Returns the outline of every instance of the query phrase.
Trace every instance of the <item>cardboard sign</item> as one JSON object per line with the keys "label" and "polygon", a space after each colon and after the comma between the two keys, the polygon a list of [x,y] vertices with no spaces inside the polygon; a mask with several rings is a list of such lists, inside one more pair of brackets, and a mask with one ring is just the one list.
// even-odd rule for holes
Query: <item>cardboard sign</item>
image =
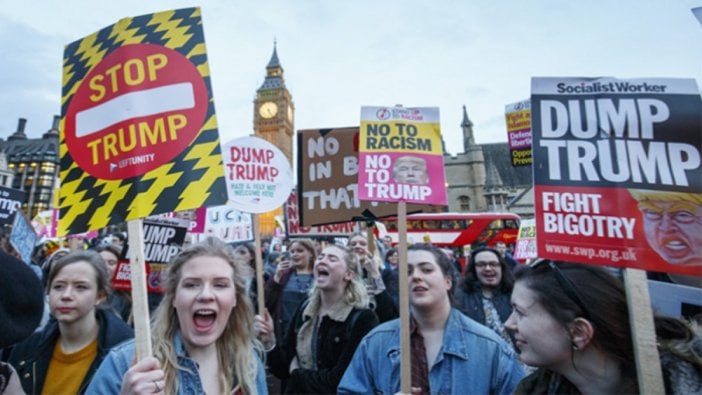
{"label": "cardboard sign", "polygon": [[59,200],[60,216],[58,234],[77,233],[156,214],[220,204],[226,202],[226,190],[207,60],[199,8],[188,8],[123,19],[111,26],[66,46],[64,53],[63,98],[60,154],[61,162]]}
{"label": "cardboard sign", "polygon": [[239,209],[251,213],[264,213],[280,207],[287,199],[292,189],[293,176],[291,167],[286,156],[274,145],[260,138],[249,136],[232,140],[224,146],[223,156],[229,196],[229,200]]}
{"label": "cardboard sign", "polygon": [[[333,236],[346,237],[355,231],[357,223],[352,221],[339,223],[313,226],[301,226],[299,218],[298,196],[296,192],[293,192],[285,205],[285,220],[287,237],[293,238],[298,237],[325,236]],[[379,222],[375,224],[381,224]]]}
{"label": "cardboard sign", "polygon": [[624,80],[609,78],[533,78],[532,83],[532,111],[535,195],[538,252],[540,257],[682,274],[702,275],[702,172],[700,148],[702,144],[702,103],[696,82],[691,79],[646,79]]}
{"label": "cardboard sign", "polygon": [[362,107],[359,146],[359,167],[358,180],[359,200],[397,202],[401,201],[426,204],[447,205],[447,195],[439,121],[439,108],[366,107]]}
{"label": "cardboard sign", "polygon": [[531,147],[532,143],[531,122],[531,107],[530,100],[526,100],[506,105],[505,115],[512,166],[528,166],[532,164],[532,154]]}
{"label": "cardboard sign", "polygon": [[0,225],[8,225],[12,223],[14,218],[13,219],[15,213],[21,210],[21,207],[26,198],[26,192],[19,190],[0,186]]}
{"label": "cardboard sign", "polygon": [[536,229],[536,224],[534,219],[521,219],[518,236],[514,252],[514,258],[518,260],[529,260],[538,258],[537,252]]}
{"label": "cardboard sign", "polygon": [[652,280],[648,280],[649,291],[651,296],[651,301],[653,309],[658,313],[664,315],[674,317],[684,318],[688,320],[702,317],[702,288],[657,281]]}
{"label": "cardboard sign", "polygon": [[[144,244],[144,258],[146,262],[153,263],[167,263],[177,255],[182,249],[189,222],[180,219],[160,217],[160,218],[151,217],[143,220]],[[130,256],[128,251],[123,256]]]}
{"label": "cardboard sign", "polygon": [[30,223],[21,211],[18,211],[14,218],[12,228],[12,232],[10,236],[10,243],[20,255],[25,263],[31,263],[32,254],[35,246],[38,240],[38,237]]}
{"label": "cardboard sign", "polygon": [[[167,270],[167,264],[150,264],[146,264],[147,291],[153,293],[163,293],[163,285],[166,280]],[[112,281],[112,289],[119,290],[129,291],[132,289],[130,261],[126,260],[119,260]]]}
{"label": "cardboard sign", "polygon": [[227,242],[233,242],[250,241],[254,239],[252,214],[243,212],[230,205],[222,205],[224,206],[209,207],[206,211],[204,229],[202,233],[193,234],[196,240],[203,240],[207,237],[216,237]]}
{"label": "cardboard sign", "polygon": [[[299,222],[301,226],[309,226],[347,222],[364,217],[368,211],[378,218],[397,215],[396,205],[390,203],[361,201],[358,194],[358,127],[343,128],[298,130],[297,135],[298,169],[298,196]],[[432,211],[432,207],[424,205],[408,204],[408,212]]]}

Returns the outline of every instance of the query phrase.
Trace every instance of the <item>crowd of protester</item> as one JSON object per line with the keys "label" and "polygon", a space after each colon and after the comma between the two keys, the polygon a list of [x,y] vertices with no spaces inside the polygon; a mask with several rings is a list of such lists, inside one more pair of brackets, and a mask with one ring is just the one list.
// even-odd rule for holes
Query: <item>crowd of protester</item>
{"label": "crowd of protester", "polygon": [[[364,232],[356,232],[341,240],[292,239],[264,241],[262,251],[256,251],[251,243],[228,243],[212,238],[185,247],[168,265],[162,295],[150,295],[152,356],[136,361],[130,292],[110,289],[110,281],[128,246],[126,233],[115,231],[92,241],[77,237],[62,241],[50,240],[38,245],[30,262],[24,262],[4,236],[0,238],[0,393],[93,393],[98,394],[143,393],[187,394],[194,393],[359,393],[394,394],[400,392],[399,265],[408,267],[412,385],[412,393],[476,393],[523,394],[592,393],[611,394],[639,392],[628,306],[621,279],[613,271],[599,266],[541,260],[518,264],[504,244],[478,246],[467,253],[464,270],[454,257],[461,255],[427,244],[410,245],[405,263],[388,237],[376,241]],[[679,318],[656,316],[655,325],[666,393],[702,393],[702,340],[695,325]],[[257,311],[256,254],[263,255],[265,311]]]}

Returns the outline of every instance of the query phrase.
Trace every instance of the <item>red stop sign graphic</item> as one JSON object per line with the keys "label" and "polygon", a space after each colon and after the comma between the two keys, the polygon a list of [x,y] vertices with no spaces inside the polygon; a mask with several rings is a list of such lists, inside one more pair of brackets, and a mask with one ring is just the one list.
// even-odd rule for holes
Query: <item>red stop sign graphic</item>
{"label": "red stop sign graphic", "polygon": [[133,44],[120,47],[108,55],[87,74],[74,95],[65,115],[65,140],[72,157],[82,169],[97,178],[110,180],[123,179],[141,175],[170,161],[179,154],[192,142],[199,132],[205,119],[208,106],[208,93],[203,79],[194,64],[181,54],[166,47],[150,44]]}

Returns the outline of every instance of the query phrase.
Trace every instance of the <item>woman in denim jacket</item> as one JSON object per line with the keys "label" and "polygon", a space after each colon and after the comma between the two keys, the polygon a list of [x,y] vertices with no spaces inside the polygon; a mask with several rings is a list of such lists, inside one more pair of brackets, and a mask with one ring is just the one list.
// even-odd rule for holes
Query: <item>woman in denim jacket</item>
{"label": "woman in denim jacket", "polygon": [[255,338],[252,306],[244,284],[245,275],[250,270],[243,261],[236,258],[233,249],[218,239],[210,238],[185,250],[171,262],[163,300],[155,314],[152,335],[154,357],[147,357],[134,364],[134,343],[130,342],[113,350],[103,362],[88,389],[88,393],[102,394],[139,393],[191,394],[196,393],[267,393],[264,368],[259,356],[260,344]]}
{"label": "woman in denim jacket", "polygon": [[[513,352],[506,342],[491,330],[477,323],[451,307],[453,280],[452,272],[453,267],[447,256],[437,248],[427,244],[410,246],[408,253],[408,263],[411,319],[410,324],[412,380],[412,392],[426,394],[463,394],[470,393],[511,394],[524,373]],[[355,393],[394,394],[400,392],[400,325],[398,319],[378,326],[363,339],[338,387],[338,394]]]}

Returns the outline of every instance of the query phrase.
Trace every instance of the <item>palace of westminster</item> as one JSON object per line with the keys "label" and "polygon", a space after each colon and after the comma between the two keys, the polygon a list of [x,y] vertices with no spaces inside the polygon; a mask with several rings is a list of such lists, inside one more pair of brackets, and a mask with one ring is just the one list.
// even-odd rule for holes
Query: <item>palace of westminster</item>
{"label": "palace of westminster", "polygon": [[[460,124],[463,136],[463,152],[456,155],[449,155],[444,148],[445,171],[448,193],[448,211],[457,212],[513,212],[528,218],[534,216],[531,166],[512,167],[508,143],[475,144],[473,125],[463,105],[463,118]],[[50,129],[39,138],[28,138],[25,133],[26,119],[20,118],[16,130],[12,132],[0,132],[0,136],[9,136],[0,140],[0,186],[26,191],[26,200],[22,206],[22,211],[32,218],[39,212],[52,208],[59,174],[59,116],[54,116]],[[265,80],[257,91],[253,104],[253,128],[256,135],[276,145],[292,162],[295,105],[291,94],[286,87],[283,70],[274,44],[273,53],[266,67]]]}

